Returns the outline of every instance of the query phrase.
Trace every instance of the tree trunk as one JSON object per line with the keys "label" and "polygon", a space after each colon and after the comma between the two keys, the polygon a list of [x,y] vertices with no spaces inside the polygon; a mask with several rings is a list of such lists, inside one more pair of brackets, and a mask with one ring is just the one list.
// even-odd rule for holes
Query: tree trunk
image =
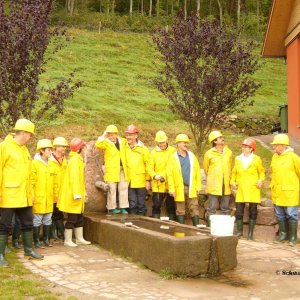
{"label": "tree trunk", "polygon": [[238,0],[237,5],[237,27],[240,28],[240,18],[241,4],[241,0]]}
{"label": "tree trunk", "polygon": [[184,18],[186,21],[187,17],[187,0],[184,0]]}
{"label": "tree trunk", "polygon": [[133,0],[130,0],[130,9],[129,10],[130,16],[132,16],[133,6]]}
{"label": "tree trunk", "polygon": [[74,13],[75,0],[66,0],[66,5],[67,11],[72,17],[73,11]]}
{"label": "tree trunk", "polygon": [[219,8],[220,20],[220,25],[223,26],[223,10],[221,0],[217,0]]}
{"label": "tree trunk", "polygon": [[201,0],[197,0],[197,14],[200,19],[200,12],[201,4]]}
{"label": "tree trunk", "polygon": [[152,0],[150,0],[149,7],[149,17],[153,16],[152,15]]}
{"label": "tree trunk", "polygon": [[259,0],[257,0],[257,23],[258,35],[260,32],[260,19],[259,21],[260,17],[260,5]]}
{"label": "tree trunk", "polygon": [[144,13],[144,0],[141,0],[141,14],[143,17]]}
{"label": "tree trunk", "polygon": [[173,17],[174,11],[174,0],[171,0],[171,14]]}
{"label": "tree trunk", "polygon": [[161,1],[157,0],[156,5],[156,16],[159,17],[159,11],[160,13],[159,8],[160,2]]}
{"label": "tree trunk", "polygon": [[112,5],[111,10],[112,14],[115,14],[115,0],[112,0]]}
{"label": "tree trunk", "polygon": [[170,1],[166,0],[166,13],[168,17],[169,13],[169,3],[168,2]]}

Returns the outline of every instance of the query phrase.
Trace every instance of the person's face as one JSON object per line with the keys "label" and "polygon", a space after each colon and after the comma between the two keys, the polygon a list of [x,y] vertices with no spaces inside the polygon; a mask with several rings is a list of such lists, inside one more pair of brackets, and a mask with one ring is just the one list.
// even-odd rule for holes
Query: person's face
{"label": "person's face", "polygon": [[117,139],[117,134],[115,133],[107,133],[107,137],[111,142],[116,143]]}
{"label": "person's face", "polygon": [[189,143],[185,142],[181,142],[177,143],[177,146],[178,150],[183,151],[188,151]]}
{"label": "person's face", "polygon": [[158,147],[162,150],[166,150],[167,148],[167,142],[165,141],[163,142],[161,142],[157,143]]}
{"label": "person's face", "polygon": [[24,131],[20,133],[20,138],[19,140],[21,145],[25,145],[32,139],[33,135],[32,133],[26,132]]}
{"label": "person's face", "polygon": [[246,145],[242,145],[242,153],[246,156],[250,155],[252,152],[252,148],[251,147]]}
{"label": "person's face", "polygon": [[285,151],[286,147],[286,145],[273,145],[273,148],[274,152],[280,155],[281,154]]}
{"label": "person's face", "polygon": [[60,156],[65,156],[67,147],[65,146],[56,146],[55,148],[55,152]]}
{"label": "person's face", "polygon": [[225,141],[223,136],[219,137],[215,140],[215,145],[224,145]]}
{"label": "person's face", "polygon": [[49,159],[52,153],[52,148],[46,148],[41,151],[42,153],[42,158],[47,159]]}
{"label": "person's face", "polygon": [[136,143],[137,139],[137,134],[131,133],[126,133],[126,136],[125,136],[129,145],[134,145]]}

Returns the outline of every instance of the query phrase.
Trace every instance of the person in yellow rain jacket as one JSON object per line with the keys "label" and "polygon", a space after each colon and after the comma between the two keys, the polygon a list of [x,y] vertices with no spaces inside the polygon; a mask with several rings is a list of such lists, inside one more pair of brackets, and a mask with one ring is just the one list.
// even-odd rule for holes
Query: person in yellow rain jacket
{"label": "person in yellow rain jacket", "polygon": [[[109,187],[107,194],[107,208],[109,213],[116,214],[121,212],[123,214],[128,214],[127,210],[129,206],[128,199],[128,184],[127,180],[126,158],[125,149],[126,143],[126,139],[117,136],[119,132],[115,125],[109,125],[101,137],[99,137],[96,143],[96,147],[104,151],[104,180],[108,183]],[[119,205],[120,211],[117,207],[117,190],[118,192]]]}
{"label": "person in yellow rain jacket", "polygon": [[236,209],[237,231],[237,236],[239,237],[243,235],[243,220],[245,203],[249,203],[249,223],[248,240],[253,240],[253,233],[257,217],[257,204],[261,202],[261,198],[260,191],[262,187],[263,181],[265,178],[265,172],[260,157],[253,153],[256,149],[256,141],[252,138],[246,138],[242,144],[242,154],[236,157],[232,173],[231,182],[232,187],[236,192]]}
{"label": "person in yellow rain jacket", "polygon": [[149,151],[145,145],[138,139],[138,128],[134,125],[130,125],[125,129],[127,143],[125,148],[126,158],[126,165],[129,187],[128,191],[129,209],[129,213],[132,214],[146,215],[147,209],[145,203],[147,192],[150,188],[150,177],[147,172],[148,170],[149,155]]}
{"label": "person in yellow rain jacket", "polygon": [[203,164],[205,173],[207,178],[206,191],[208,195],[208,207],[207,211],[208,215],[208,226],[210,226],[209,215],[216,214],[216,210],[220,203],[220,207],[222,214],[230,214],[229,204],[231,192],[230,185],[230,180],[232,164],[232,152],[225,144],[224,138],[223,134],[219,131],[213,131],[209,134],[208,141],[212,144],[212,148],[207,151],[204,156]]}
{"label": "person in yellow rain jacket", "polygon": [[[83,238],[83,216],[85,200],[86,196],[83,154],[85,143],[81,138],[73,138],[69,145],[70,149],[69,160],[59,194],[57,205],[60,211],[67,213],[67,220],[65,224],[65,235],[64,246],[75,247],[80,244],[86,245],[91,243]],[[72,234],[74,228],[76,243],[72,242]]]}
{"label": "person in yellow rain jacket", "polygon": [[56,174],[54,168],[49,163],[49,159],[52,153],[52,142],[48,139],[42,139],[38,141],[36,149],[38,152],[34,157],[32,164],[31,177],[33,200],[32,213],[33,211],[33,225],[34,243],[36,248],[44,248],[39,239],[40,235],[40,229],[43,224],[43,242],[46,247],[53,246],[50,242],[50,229],[52,221],[53,203],[58,195]]}
{"label": "person in yellow rain jacket", "polygon": [[152,212],[152,217],[156,218],[160,218],[161,208],[162,204],[165,198],[168,216],[170,220],[175,220],[176,209],[174,199],[168,192],[167,176],[166,171],[168,161],[171,155],[176,152],[176,148],[169,146],[167,142],[168,138],[164,131],[158,131],[155,137],[155,141],[157,145],[150,153],[149,168],[149,174],[152,179],[152,199],[153,203]]}
{"label": "person in yellow rain jacket", "polygon": [[279,236],[278,241],[282,242],[288,239],[291,246],[295,246],[297,243],[298,210],[299,202],[299,190],[300,168],[300,159],[298,155],[294,153],[293,149],[289,145],[289,137],[285,134],[278,134],[274,136],[272,144],[275,152],[272,158],[271,164],[272,178],[270,183],[273,205],[274,203],[276,217],[279,225]]}
{"label": "person in yellow rain jacket", "polygon": [[[57,188],[59,193],[64,176],[67,165],[67,160],[65,156],[68,145],[67,140],[63,137],[56,137],[53,142],[54,151],[49,159],[49,163],[54,169],[57,176]],[[55,239],[64,239],[64,216],[62,212],[57,208],[57,200],[58,199],[54,198],[53,208],[52,221],[52,231],[50,235]]]}
{"label": "person in yellow rain jacket", "polygon": [[24,253],[26,259],[43,259],[43,256],[37,253],[32,249],[33,231],[32,199],[31,194],[30,177],[32,160],[26,145],[30,140],[34,134],[35,126],[30,120],[24,119],[19,119],[16,123],[14,129],[15,133],[8,135],[3,142],[0,143],[0,207],[1,211],[0,226],[0,266],[7,267],[8,263],[5,257],[5,250],[7,242],[8,233],[12,224],[12,219],[14,212],[19,219],[21,224]]}
{"label": "person in yellow rain jacket", "polygon": [[186,205],[189,210],[194,227],[199,224],[199,214],[198,195],[202,189],[200,167],[198,160],[194,154],[190,151],[188,151],[189,139],[186,134],[180,134],[176,136],[177,151],[170,157],[167,168],[167,177],[170,195],[175,198],[177,219],[179,223],[184,224],[185,222]]}

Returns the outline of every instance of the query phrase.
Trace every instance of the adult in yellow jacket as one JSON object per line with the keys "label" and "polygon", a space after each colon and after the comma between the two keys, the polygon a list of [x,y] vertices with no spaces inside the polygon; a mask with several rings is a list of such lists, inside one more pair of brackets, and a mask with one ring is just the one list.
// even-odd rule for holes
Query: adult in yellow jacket
{"label": "adult in yellow jacket", "polygon": [[206,176],[207,177],[206,192],[208,195],[208,226],[209,224],[209,216],[216,213],[216,209],[220,206],[222,214],[230,214],[229,204],[231,192],[230,185],[230,180],[232,164],[232,151],[226,146],[223,134],[219,131],[213,131],[209,134],[208,141],[212,144],[212,148],[205,153],[203,163]]}
{"label": "adult in yellow jacket", "polygon": [[242,154],[236,157],[232,173],[231,182],[232,187],[236,192],[236,209],[237,231],[238,236],[243,236],[243,220],[245,203],[249,203],[249,223],[248,240],[253,240],[253,233],[257,217],[257,204],[261,202],[261,198],[260,191],[262,187],[263,181],[265,178],[265,172],[260,157],[253,153],[256,149],[256,141],[252,138],[246,138],[242,144]]}
{"label": "adult in yellow jacket", "polygon": [[[81,138],[73,138],[69,144],[70,149],[69,160],[63,180],[58,199],[57,206],[63,212],[67,213],[67,220],[65,226],[65,237],[64,246],[75,247],[79,244],[91,244],[83,238],[83,216],[86,193],[85,188],[85,180],[84,167],[83,154],[85,143]],[[74,228],[76,240],[76,245],[72,240],[72,232]]]}
{"label": "adult in yellow jacket", "polygon": [[[118,136],[119,131],[115,125],[109,125],[106,129],[102,136],[99,137],[96,143],[96,147],[104,151],[104,164],[103,168],[104,174],[104,180],[108,183],[109,189],[107,193],[107,208],[110,213],[116,214],[121,212],[123,214],[128,214],[127,210],[129,206],[128,199],[128,184],[127,180],[126,157],[125,149],[126,145],[126,140]],[[117,191],[118,193],[119,205],[120,211],[117,207]]]}
{"label": "adult in yellow jacket", "polygon": [[270,186],[272,194],[272,199],[275,209],[276,217],[278,221],[280,234],[278,241],[281,242],[289,238],[289,242],[291,246],[296,245],[297,241],[298,212],[299,200],[299,190],[300,168],[300,159],[298,155],[294,153],[293,149],[289,145],[289,137],[285,134],[279,134],[274,136],[272,144],[275,152],[272,158],[271,164],[272,178]]}
{"label": "adult in yellow jacket", "polygon": [[191,215],[193,224],[195,226],[199,224],[199,208],[197,195],[200,194],[201,188],[201,176],[199,162],[195,155],[190,151],[188,151],[189,139],[186,134],[180,134],[176,136],[177,151],[170,157],[167,168],[167,177],[169,188],[169,192],[172,197],[174,197],[176,204],[176,212],[178,223],[185,224],[185,206],[187,206]]}
{"label": "adult in yellow jacket", "polygon": [[35,252],[32,248],[33,232],[32,230],[33,226],[32,203],[30,180],[31,168],[32,159],[26,146],[34,134],[35,126],[30,120],[24,119],[19,119],[16,123],[14,129],[15,133],[7,136],[4,141],[0,143],[0,206],[1,210],[0,227],[0,266],[7,266],[8,262],[5,258],[5,249],[7,242],[8,233],[12,224],[12,218],[14,213],[20,219],[25,258],[30,259],[43,259],[43,256]]}
{"label": "adult in yellow jacket", "polygon": [[[68,141],[63,137],[56,137],[53,142],[54,149],[52,154],[48,161],[50,165],[54,168],[57,178],[57,183],[58,195],[60,190],[61,186],[63,180],[67,165],[66,152],[68,145]],[[54,198],[53,208],[52,221],[52,229],[49,235],[55,239],[64,239],[64,217],[63,213],[57,207],[57,200],[58,199]]]}
{"label": "adult in yellow jacket", "polygon": [[132,214],[146,215],[147,207],[146,209],[145,200],[147,193],[150,188],[150,177],[147,172],[148,170],[149,155],[149,151],[145,145],[138,139],[138,128],[134,125],[129,125],[125,131],[127,143],[125,148],[126,158],[126,166],[129,186],[128,191],[129,209],[129,213]]}
{"label": "adult in yellow jacket", "polygon": [[54,199],[58,198],[57,180],[55,171],[52,165],[49,164],[49,159],[52,153],[52,142],[48,139],[43,139],[38,141],[36,149],[38,152],[35,156],[32,164],[31,179],[33,198],[33,204],[32,208],[33,214],[33,225],[34,243],[36,248],[42,248],[43,246],[40,241],[40,228],[43,224],[43,242],[46,247],[53,246],[50,242],[50,231],[52,220],[53,205]]}
{"label": "adult in yellow jacket", "polygon": [[174,199],[168,192],[167,173],[167,165],[168,161],[172,154],[176,152],[176,148],[168,145],[168,138],[164,131],[158,131],[156,134],[155,141],[157,145],[150,153],[149,168],[149,174],[152,180],[152,199],[153,203],[152,210],[152,216],[155,218],[160,218],[161,207],[164,199],[165,199],[166,203],[167,212],[170,220],[175,220],[176,209]]}

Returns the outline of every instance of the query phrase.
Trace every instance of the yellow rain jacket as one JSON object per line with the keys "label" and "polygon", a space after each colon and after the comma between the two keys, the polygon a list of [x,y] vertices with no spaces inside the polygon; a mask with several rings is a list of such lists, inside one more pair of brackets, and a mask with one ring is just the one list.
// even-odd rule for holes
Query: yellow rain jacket
{"label": "yellow rain jacket", "polygon": [[145,145],[139,140],[138,143],[135,147],[131,148],[127,143],[125,148],[126,158],[126,165],[128,180],[131,188],[145,188],[146,184],[146,180],[150,180],[150,177],[147,172],[148,171],[149,155],[149,151]]}
{"label": "yellow rain jacket", "polygon": [[85,185],[84,162],[82,157],[79,153],[71,151],[69,155],[69,160],[63,180],[60,191],[58,199],[57,206],[59,210],[68,213],[81,214],[84,212],[85,194]]}
{"label": "yellow rain jacket", "polygon": [[[172,147],[173,146],[168,146],[166,150],[162,150],[158,147],[156,147],[152,150],[150,154],[149,165],[149,174],[152,179],[152,190],[153,192],[157,192],[164,193],[168,189],[167,178],[167,169],[166,171],[168,161],[172,154],[176,152],[176,148]],[[154,180],[154,175],[161,175],[165,180],[165,182],[161,182],[158,180]]]}
{"label": "yellow rain jacket", "polygon": [[35,214],[44,214],[53,212],[53,206],[54,198],[58,196],[57,181],[57,177],[54,168],[49,164],[44,161],[38,153],[34,158],[33,163],[32,161],[31,180],[33,197],[33,201],[32,212]]}
{"label": "yellow rain jacket", "polygon": [[265,171],[263,167],[262,162],[259,156],[253,154],[253,159],[245,170],[243,163],[242,163],[242,155],[236,157],[235,160],[233,171],[232,170],[231,184],[236,183],[237,185],[236,202],[257,203],[261,202],[260,190],[257,186],[258,179],[262,181],[265,179]]}
{"label": "yellow rain jacket", "polygon": [[27,207],[32,205],[31,188],[30,183],[31,165],[32,159],[26,145],[21,146],[15,141],[12,134],[9,134],[4,141],[0,143],[0,162],[1,166],[0,173],[0,207],[7,208]]}
{"label": "yellow rain jacket", "polygon": [[[63,159],[61,164],[56,160],[54,156],[51,156],[48,161],[49,165],[53,168],[56,175],[56,179],[58,194],[59,196],[59,193],[62,183],[66,169],[67,165],[67,161],[65,157]],[[54,203],[58,202],[57,201],[56,197],[55,199],[54,197]]]}
{"label": "yellow rain jacket", "polygon": [[[180,161],[176,151],[170,158],[168,163],[167,170],[167,176],[169,188],[169,193],[175,192],[175,202],[185,202],[184,189],[184,185]],[[197,158],[192,152],[188,151],[190,162],[190,175],[189,194],[189,198],[197,198],[197,192],[202,189],[201,181],[201,177],[200,166]]]}
{"label": "yellow rain jacket", "polygon": [[223,189],[223,183],[225,187],[224,191],[224,195],[230,195],[231,193],[230,184],[230,180],[232,164],[232,152],[226,145],[223,149],[223,153],[221,153],[215,149],[215,147],[212,148],[205,153],[203,162],[204,168],[207,178],[206,193],[221,196]]}
{"label": "yellow rain jacket", "polygon": [[271,163],[272,177],[271,184],[270,184],[272,195],[272,200],[275,205],[282,206],[295,206],[299,205],[299,190],[300,168],[300,159],[298,155],[289,147],[284,153],[280,155],[276,154],[273,155]]}
{"label": "yellow rain jacket", "polygon": [[120,172],[121,162],[124,170],[125,176],[125,180],[127,180],[126,157],[125,151],[126,143],[126,139],[118,137],[119,144],[120,146],[120,150],[118,150],[114,143],[108,139],[101,136],[95,144],[97,148],[98,148],[104,151],[104,161],[105,169],[104,180],[107,182],[120,182]]}

